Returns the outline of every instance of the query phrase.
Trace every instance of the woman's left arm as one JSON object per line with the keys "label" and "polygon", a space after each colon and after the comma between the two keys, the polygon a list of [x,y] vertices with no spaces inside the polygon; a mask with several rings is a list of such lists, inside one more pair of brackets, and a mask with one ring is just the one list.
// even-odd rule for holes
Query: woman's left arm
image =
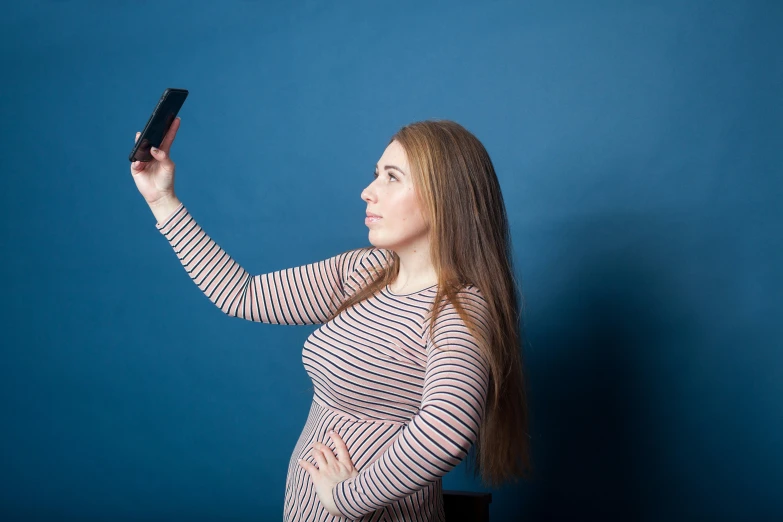
{"label": "woman's left arm", "polygon": [[[430,336],[433,342],[429,342],[421,408],[399,435],[393,444],[374,462],[354,477],[338,483],[332,490],[335,506],[347,518],[357,518],[410,495],[445,475],[462,461],[477,437],[485,407],[490,373],[488,361],[480,351],[478,343],[454,308],[450,305],[440,312]],[[486,302],[474,288],[460,303],[481,332],[487,332],[487,315]]]}

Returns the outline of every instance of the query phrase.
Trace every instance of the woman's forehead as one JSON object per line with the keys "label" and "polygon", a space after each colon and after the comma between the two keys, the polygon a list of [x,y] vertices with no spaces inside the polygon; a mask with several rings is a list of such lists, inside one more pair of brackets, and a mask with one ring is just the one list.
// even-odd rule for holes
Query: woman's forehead
{"label": "woman's forehead", "polygon": [[406,172],[410,171],[408,167],[407,155],[401,144],[395,140],[388,145],[382,155],[378,162],[378,166],[382,168],[386,165],[395,165],[401,168]]}

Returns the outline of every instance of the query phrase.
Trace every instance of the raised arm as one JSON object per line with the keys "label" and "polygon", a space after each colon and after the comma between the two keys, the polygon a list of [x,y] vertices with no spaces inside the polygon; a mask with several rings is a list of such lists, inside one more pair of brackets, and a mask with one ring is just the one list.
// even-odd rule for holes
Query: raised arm
{"label": "raised arm", "polygon": [[[333,498],[338,509],[347,518],[355,519],[410,495],[446,474],[461,462],[476,439],[484,413],[489,380],[489,366],[476,341],[454,308],[450,305],[440,313],[431,336],[436,348],[429,342],[421,408],[388,449],[374,462],[366,467],[355,477],[339,483],[333,488]],[[461,292],[461,303],[478,328],[488,331],[486,302],[476,289],[472,287]]]}
{"label": "raised arm", "polygon": [[[130,168],[134,182],[156,218],[159,231],[166,237],[189,275],[209,299],[227,315],[260,322],[279,324],[309,324],[326,322],[350,291],[355,290],[348,279],[355,263],[369,262],[383,256],[383,251],[371,248],[353,250],[316,263],[256,276],[252,276],[234,261],[213,241],[202,230],[175,195],[174,182],[176,167],[169,154],[181,122],[178,116],[171,124],[158,149],[149,148],[150,157],[143,161],[132,161]],[[139,141],[141,133],[137,132],[134,140]]]}
{"label": "raised arm", "polygon": [[374,249],[366,248],[349,251],[319,262],[259,275],[252,276],[215,243],[195,221],[184,205],[180,203],[169,215],[156,224],[157,229],[166,237],[183,266],[193,281],[211,301],[227,315],[253,321],[274,324],[299,325],[325,323],[347,296],[348,289],[346,283],[356,264],[362,261]]}

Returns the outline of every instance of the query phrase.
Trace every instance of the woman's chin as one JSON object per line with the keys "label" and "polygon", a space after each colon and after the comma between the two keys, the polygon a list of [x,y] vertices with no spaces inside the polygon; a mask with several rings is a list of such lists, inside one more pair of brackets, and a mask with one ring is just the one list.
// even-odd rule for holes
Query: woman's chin
{"label": "woman's chin", "polygon": [[368,235],[368,239],[371,245],[376,248],[388,250],[391,249],[392,245],[380,238],[378,238],[377,234],[375,234],[371,230]]}

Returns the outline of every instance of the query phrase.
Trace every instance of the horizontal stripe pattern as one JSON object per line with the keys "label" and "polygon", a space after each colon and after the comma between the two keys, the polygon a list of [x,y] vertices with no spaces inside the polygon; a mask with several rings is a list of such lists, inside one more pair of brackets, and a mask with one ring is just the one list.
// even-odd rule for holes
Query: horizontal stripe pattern
{"label": "horizontal stripe pattern", "polygon": [[[425,364],[418,409],[393,443],[373,464],[363,469],[357,477],[339,483],[333,490],[335,502],[341,512],[349,519],[355,519],[405,498],[437,481],[461,462],[476,439],[484,410],[489,380],[489,366],[474,337],[454,307],[449,305],[440,312],[431,336],[428,335],[428,316],[423,317],[422,330],[426,343],[424,350]],[[488,329],[486,302],[475,287],[469,287],[460,293],[459,299],[465,311],[484,335]],[[421,374],[406,376],[413,383],[417,383]],[[383,318],[377,316],[376,321],[383,322]],[[405,520],[420,520],[415,517]]]}
{"label": "horizontal stripe pattern", "polygon": [[253,277],[210,238],[192,217],[182,203],[168,218],[155,225],[169,242],[189,276],[209,299],[228,316],[264,323],[292,325],[321,324],[327,321],[354,287],[345,284],[350,273],[360,266],[362,258],[372,250],[368,248],[353,250],[319,262],[259,275]]}
{"label": "horizontal stripe pattern", "polygon": [[[451,303],[441,311],[431,333],[429,322],[436,286],[408,295],[395,295],[387,288],[329,320],[335,309],[389,259],[389,252],[373,248],[358,249],[309,265],[251,277],[210,239],[182,206],[158,226],[197,286],[217,307],[230,316],[276,324],[322,324],[305,340],[301,359],[314,387],[313,401],[303,430],[291,455],[285,489],[284,512],[285,521],[444,521],[441,478],[463,460],[477,436],[484,411],[490,368],[475,339]],[[318,441],[335,450],[327,431],[335,430],[347,447],[358,476],[342,482],[333,489],[334,500],[344,518],[331,516],[321,505],[308,473],[296,461],[301,458],[317,466],[311,446]],[[469,286],[459,293],[460,303],[483,337],[488,331],[486,302],[476,287]]]}

